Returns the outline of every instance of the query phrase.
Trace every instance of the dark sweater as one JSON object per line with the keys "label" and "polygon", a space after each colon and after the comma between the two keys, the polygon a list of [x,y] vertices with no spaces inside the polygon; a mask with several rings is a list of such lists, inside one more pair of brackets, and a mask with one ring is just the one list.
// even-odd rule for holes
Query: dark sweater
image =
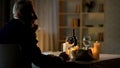
{"label": "dark sweater", "polygon": [[2,29],[1,27],[0,34],[0,44],[17,44],[17,46],[18,46],[20,50],[19,53],[19,57],[18,55],[19,59],[15,62],[14,66],[15,64],[15,68],[31,68],[31,64],[34,63],[36,65],[41,67],[41,68],[45,66],[46,68],[47,66],[50,67],[48,65],[54,64],[58,64],[62,62],[60,58],[55,56],[47,55],[43,55],[40,50],[38,46],[37,48],[37,45],[36,45],[38,41],[37,42],[35,33],[31,27],[27,25],[23,22],[17,19],[13,19],[11,20],[7,23],[5,25]]}

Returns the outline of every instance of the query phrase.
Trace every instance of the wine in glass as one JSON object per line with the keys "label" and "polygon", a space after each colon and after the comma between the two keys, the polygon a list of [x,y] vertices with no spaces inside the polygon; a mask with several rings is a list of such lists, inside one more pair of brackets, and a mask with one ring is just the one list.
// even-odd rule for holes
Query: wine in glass
{"label": "wine in glass", "polygon": [[84,36],[83,37],[83,44],[85,47],[85,49],[88,49],[91,44],[91,36],[90,35],[86,35]]}

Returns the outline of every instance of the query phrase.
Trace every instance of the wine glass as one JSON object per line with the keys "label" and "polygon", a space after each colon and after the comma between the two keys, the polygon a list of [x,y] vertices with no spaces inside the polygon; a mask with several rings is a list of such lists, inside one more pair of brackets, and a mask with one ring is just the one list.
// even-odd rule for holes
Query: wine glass
{"label": "wine glass", "polygon": [[91,36],[90,35],[86,35],[84,36],[83,37],[83,44],[85,47],[85,49],[88,49],[91,44]]}

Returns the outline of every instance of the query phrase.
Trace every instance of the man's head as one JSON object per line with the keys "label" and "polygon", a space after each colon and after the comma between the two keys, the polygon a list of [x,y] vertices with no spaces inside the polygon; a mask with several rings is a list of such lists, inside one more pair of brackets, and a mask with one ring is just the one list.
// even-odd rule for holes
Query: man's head
{"label": "man's head", "polygon": [[28,23],[30,23],[38,18],[37,17],[35,14],[34,10],[33,9],[32,2],[29,0],[19,0],[17,1],[16,1],[13,7],[13,17],[16,18],[20,19]]}

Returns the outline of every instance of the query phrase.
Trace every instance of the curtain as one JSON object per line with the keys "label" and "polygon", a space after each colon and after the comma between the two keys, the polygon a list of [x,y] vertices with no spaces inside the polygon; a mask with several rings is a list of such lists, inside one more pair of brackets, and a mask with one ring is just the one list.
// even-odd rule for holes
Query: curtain
{"label": "curtain", "polygon": [[38,17],[38,20],[37,21],[39,25],[39,27],[36,33],[37,35],[38,43],[38,47],[40,47],[41,51],[57,51],[58,49],[58,45],[57,41],[58,43],[57,39],[58,41],[57,37],[58,33],[57,35],[58,31],[57,32],[58,28],[58,20],[57,16],[58,18],[58,12],[57,14],[58,9],[56,8],[58,8],[58,4],[57,0],[36,0],[35,2],[34,0],[34,5],[36,13]]}

